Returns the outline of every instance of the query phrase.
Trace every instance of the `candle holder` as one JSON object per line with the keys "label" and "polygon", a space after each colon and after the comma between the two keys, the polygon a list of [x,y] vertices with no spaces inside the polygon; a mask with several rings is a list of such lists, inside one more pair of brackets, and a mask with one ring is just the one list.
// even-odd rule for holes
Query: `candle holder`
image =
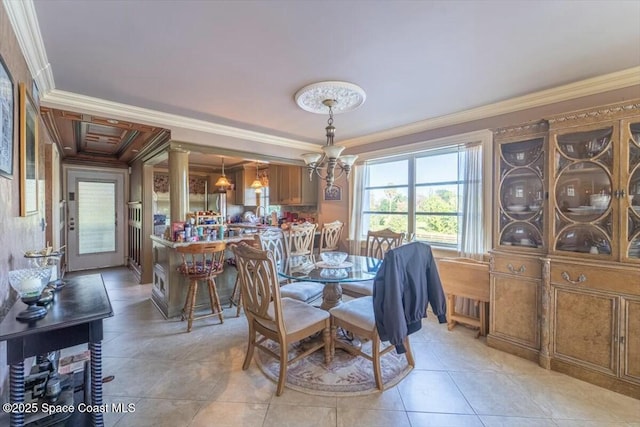
{"label": "candle holder", "polygon": [[42,318],[48,313],[45,307],[36,305],[40,298],[43,290],[49,281],[51,274],[51,267],[44,267],[42,268],[33,268],[9,271],[9,280],[10,284],[20,297],[23,302],[28,305],[27,309],[19,313],[16,317],[17,320],[31,322]]}

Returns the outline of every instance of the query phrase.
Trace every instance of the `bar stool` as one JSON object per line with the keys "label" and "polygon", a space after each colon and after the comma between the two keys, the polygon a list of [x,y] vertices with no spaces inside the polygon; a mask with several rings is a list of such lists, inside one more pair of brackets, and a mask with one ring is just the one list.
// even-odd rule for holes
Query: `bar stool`
{"label": "bar stool", "polygon": [[[215,281],[215,277],[222,273],[224,268],[224,254],[226,246],[226,242],[211,242],[209,243],[196,243],[185,246],[181,246],[176,249],[182,256],[182,263],[178,270],[185,278],[189,280],[189,286],[182,314],[181,320],[187,319],[188,323],[187,328],[187,332],[191,332],[193,320],[196,320],[217,315],[222,323],[224,322],[223,317],[223,311],[221,307]],[[211,313],[194,317],[194,313],[198,284],[202,280],[206,280],[208,289],[211,306]]]}

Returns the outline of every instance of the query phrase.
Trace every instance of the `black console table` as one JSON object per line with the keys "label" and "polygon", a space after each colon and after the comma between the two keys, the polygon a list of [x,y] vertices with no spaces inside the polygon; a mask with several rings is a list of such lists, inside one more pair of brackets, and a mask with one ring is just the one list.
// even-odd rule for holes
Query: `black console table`
{"label": "black console table", "polygon": [[[0,324],[0,341],[7,341],[7,362],[10,366],[10,393],[11,403],[24,403],[24,359],[34,356],[88,342],[91,355],[91,405],[102,405],[102,385],[101,342],[103,338],[103,319],[114,315],[101,275],[96,274],[77,277],[66,281],[67,285],[56,294],[54,300],[48,307],[48,312],[45,317],[31,324],[16,321],[16,315],[26,307],[19,299],[14,305]],[[11,412],[11,427],[22,427],[24,423],[24,412]],[[92,425],[102,427],[104,424],[102,412],[92,412]]]}

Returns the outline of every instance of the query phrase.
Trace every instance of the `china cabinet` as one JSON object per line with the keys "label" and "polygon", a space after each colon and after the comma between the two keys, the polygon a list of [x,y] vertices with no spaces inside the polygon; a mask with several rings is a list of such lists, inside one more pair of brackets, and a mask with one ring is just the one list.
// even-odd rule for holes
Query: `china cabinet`
{"label": "china cabinet", "polygon": [[500,129],[494,139],[496,164],[498,169],[495,185],[498,195],[496,210],[498,216],[496,220],[496,240],[499,247],[511,249],[520,252],[531,252],[538,253],[545,249],[546,243],[544,238],[546,221],[544,210],[546,205],[545,180],[547,175],[545,169],[546,140],[547,126],[545,122],[538,122],[512,128]]}
{"label": "china cabinet", "polygon": [[491,287],[489,345],[537,361],[541,365],[640,399],[640,101],[557,115],[538,122],[496,130],[494,134],[495,190],[494,246],[490,265]]}
{"label": "china cabinet", "polygon": [[494,136],[495,182],[496,196],[494,226],[494,249],[490,262],[490,332],[487,339],[489,345],[537,361],[540,349],[540,333],[542,278],[542,264],[540,259],[547,247],[546,232],[547,219],[545,213],[547,205],[547,171],[546,162],[548,126],[544,120],[496,130]]}

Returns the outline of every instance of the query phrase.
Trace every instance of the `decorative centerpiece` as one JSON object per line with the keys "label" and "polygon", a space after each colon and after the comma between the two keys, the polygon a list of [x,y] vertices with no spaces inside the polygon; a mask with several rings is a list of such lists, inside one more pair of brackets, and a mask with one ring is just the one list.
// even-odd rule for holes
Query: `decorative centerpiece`
{"label": "decorative centerpiece", "polygon": [[9,271],[9,280],[10,284],[19,295],[22,301],[29,306],[27,309],[19,313],[16,317],[17,320],[30,322],[42,318],[48,313],[45,307],[36,305],[40,299],[43,290],[49,281],[51,274],[51,267],[44,267],[42,268],[33,268]]}

